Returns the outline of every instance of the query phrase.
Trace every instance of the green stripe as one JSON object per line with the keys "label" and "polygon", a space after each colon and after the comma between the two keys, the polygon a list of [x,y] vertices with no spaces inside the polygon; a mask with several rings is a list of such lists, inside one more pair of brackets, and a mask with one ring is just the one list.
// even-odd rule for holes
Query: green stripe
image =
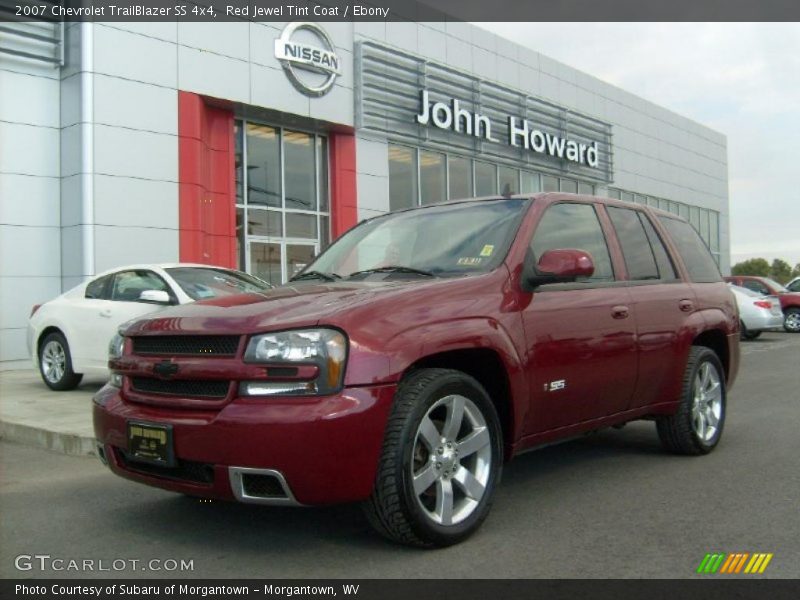
{"label": "green stripe", "polygon": [[700,573],[704,572],[705,567],[712,555],[709,553],[707,553],[697,569],[696,573]]}
{"label": "green stripe", "polygon": [[716,573],[717,571],[721,566],[726,556],[726,554],[722,553],[717,560],[710,572],[712,573]]}

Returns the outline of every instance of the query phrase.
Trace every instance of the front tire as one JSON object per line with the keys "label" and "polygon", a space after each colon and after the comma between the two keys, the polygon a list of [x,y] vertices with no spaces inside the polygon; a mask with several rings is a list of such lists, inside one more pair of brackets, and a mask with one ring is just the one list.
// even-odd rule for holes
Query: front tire
{"label": "front tire", "polygon": [[473,378],[459,371],[447,369],[421,369],[401,380],[387,426],[374,489],[364,508],[367,518],[376,530],[389,539],[403,544],[421,547],[444,547],[461,542],[477,530],[488,514],[496,485],[500,478],[502,465],[502,435],[496,410],[484,388]]}
{"label": "front tire", "polygon": [[708,454],[716,447],[720,440],[725,422],[726,408],[726,396],[724,372],[717,354],[707,347],[693,346],[690,350],[688,361],[684,374],[683,387],[680,406],[677,412],[673,415],[657,418],[656,424],[659,437],[664,448],[676,454],[695,455]]}
{"label": "front tire", "polygon": [[56,391],[64,391],[74,389],[80,382],[83,374],[78,374],[73,371],[69,346],[64,336],[59,332],[54,332],[47,335],[41,343],[39,349],[39,369],[42,379],[47,386]]}
{"label": "front tire", "polygon": [[790,333],[800,333],[800,309],[796,308],[790,308],[785,311],[784,320],[784,329]]}

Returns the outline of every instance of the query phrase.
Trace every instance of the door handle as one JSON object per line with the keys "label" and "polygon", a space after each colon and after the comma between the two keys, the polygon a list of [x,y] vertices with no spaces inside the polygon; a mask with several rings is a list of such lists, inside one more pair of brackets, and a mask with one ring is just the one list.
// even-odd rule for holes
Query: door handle
{"label": "door handle", "polygon": [[102,317],[106,318],[110,318],[112,315],[112,313],[110,309],[105,309],[107,310],[100,311],[99,315]]}
{"label": "door handle", "polygon": [[616,319],[626,319],[629,315],[629,307],[624,305],[618,305],[611,308],[612,317]]}
{"label": "door handle", "polygon": [[690,300],[686,299],[679,300],[679,307],[681,311],[685,312],[689,312],[693,311],[694,307],[694,303]]}

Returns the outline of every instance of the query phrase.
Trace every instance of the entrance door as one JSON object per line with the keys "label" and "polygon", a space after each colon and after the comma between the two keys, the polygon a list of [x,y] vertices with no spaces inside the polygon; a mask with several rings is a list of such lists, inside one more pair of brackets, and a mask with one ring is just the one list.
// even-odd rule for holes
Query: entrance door
{"label": "entrance door", "polygon": [[239,268],[276,285],[283,284],[305,267],[328,244],[330,227],[327,144],[325,137],[318,134],[247,121],[236,121],[236,135],[237,236],[239,244]]}
{"label": "entrance door", "polygon": [[278,285],[289,280],[307,266],[319,252],[319,244],[293,241],[280,241],[276,242],[251,240],[249,244],[247,272],[273,284]]}

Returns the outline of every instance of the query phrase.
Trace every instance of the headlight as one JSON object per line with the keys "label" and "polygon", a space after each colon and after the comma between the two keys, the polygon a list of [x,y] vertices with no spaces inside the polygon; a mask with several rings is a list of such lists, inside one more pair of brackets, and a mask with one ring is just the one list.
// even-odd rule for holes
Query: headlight
{"label": "headlight", "polygon": [[291,380],[277,381],[259,381],[241,382],[240,393],[246,395],[322,395],[334,392],[342,386],[347,354],[347,339],[341,332],[331,329],[307,329],[267,334],[255,336],[250,340],[243,360],[248,363],[306,365],[316,365],[319,370],[317,377],[311,381]]}
{"label": "headlight", "polygon": [[[108,349],[108,356],[109,360],[113,360],[121,358],[124,350],[125,338],[121,335],[118,332],[110,341]],[[109,384],[116,387],[122,387],[122,376],[119,374],[112,371],[110,377]]]}
{"label": "headlight", "polygon": [[125,338],[121,335],[118,332],[111,340],[108,347],[108,356],[109,360],[117,359],[121,357],[123,353],[124,349]]}

